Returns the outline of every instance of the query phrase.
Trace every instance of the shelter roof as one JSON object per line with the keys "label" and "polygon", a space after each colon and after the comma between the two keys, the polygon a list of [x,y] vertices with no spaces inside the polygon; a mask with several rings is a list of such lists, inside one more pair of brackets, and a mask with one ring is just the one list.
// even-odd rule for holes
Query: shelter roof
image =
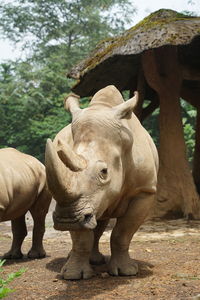
{"label": "shelter roof", "polygon": [[189,16],[172,10],[161,9],[151,14],[136,25],[117,37],[105,40],[98,44],[95,50],[91,53],[89,57],[81,62],[72,69],[68,75],[70,77],[78,80],[77,84],[73,87],[73,91],[81,96],[91,96],[101,88],[109,84],[114,84],[120,91],[132,89],[136,85],[137,75],[139,70],[141,53],[146,50],[171,45],[178,47],[178,55],[180,63],[196,69],[200,72],[200,17]]}

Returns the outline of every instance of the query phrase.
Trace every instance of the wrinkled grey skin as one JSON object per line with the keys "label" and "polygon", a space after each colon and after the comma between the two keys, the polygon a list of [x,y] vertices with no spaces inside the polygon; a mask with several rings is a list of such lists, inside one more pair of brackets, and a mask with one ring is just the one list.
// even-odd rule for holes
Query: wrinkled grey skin
{"label": "wrinkled grey skin", "polygon": [[42,241],[45,230],[45,218],[52,198],[46,186],[45,166],[32,156],[24,154],[12,148],[0,149],[0,222],[11,220],[13,239],[11,248],[3,257],[7,259],[15,259],[22,258],[23,255],[21,251],[21,247],[24,239],[27,234],[27,230],[25,220],[25,215],[29,210],[33,218],[34,224],[33,232],[32,246],[28,254],[28,258],[40,258],[45,257],[45,252]]}
{"label": "wrinkled grey skin", "polygon": [[109,273],[113,275],[135,275],[138,270],[137,264],[129,257],[128,249],[132,237],[147,216],[152,206],[156,191],[158,163],[158,158],[156,148],[151,138],[132,112],[137,102],[137,92],[135,97],[125,102],[117,89],[113,86],[109,86],[96,93],[92,99],[88,108],[79,109],[78,96],[72,95],[67,98],[64,106],[72,113],[72,123],[59,132],[53,142],[47,140],[46,153],[46,169],[48,186],[57,203],[53,216],[55,230],[69,230],[71,235],[73,245],[67,262],[62,270],[62,274],[65,279],[73,279],[90,278],[93,273],[91,263],[99,264],[104,262],[104,257],[99,251],[98,242],[110,218],[118,218],[111,236],[111,256],[108,266]]}

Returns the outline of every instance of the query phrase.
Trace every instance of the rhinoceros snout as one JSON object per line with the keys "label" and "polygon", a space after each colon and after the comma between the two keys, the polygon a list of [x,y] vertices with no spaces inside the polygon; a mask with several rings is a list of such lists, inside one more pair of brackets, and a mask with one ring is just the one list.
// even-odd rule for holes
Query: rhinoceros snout
{"label": "rhinoceros snout", "polygon": [[78,230],[82,228],[90,229],[94,229],[95,228],[97,224],[95,215],[90,211],[91,210],[80,213],[80,212],[76,215],[74,211],[72,215],[72,213],[65,207],[60,208],[57,204],[56,209],[53,213],[54,228],[57,230],[65,231],[66,230]]}

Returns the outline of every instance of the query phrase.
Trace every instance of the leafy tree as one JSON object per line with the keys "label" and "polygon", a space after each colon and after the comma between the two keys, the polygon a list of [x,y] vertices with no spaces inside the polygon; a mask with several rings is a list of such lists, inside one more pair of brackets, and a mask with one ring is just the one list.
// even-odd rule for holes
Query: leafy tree
{"label": "leafy tree", "polygon": [[0,110],[1,126],[0,135],[1,147],[6,147],[10,146],[18,149],[22,151],[36,156],[40,159],[43,159],[44,147],[44,143],[48,137],[53,137],[59,129],[65,126],[65,124],[69,122],[70,116],[63,109],[58,89],[52,83],[57,79],[56,72],[54,76],[48,71],[48,75],[43,71],[41,78],[37,78],[39,74],[33,71],[29,72],[32,67],[30,64],[23,62],[19,64],[1,64],[0,75]]}
{"label": "leafy tree", "polygon": [[12,2],[2,1],[0,7],[0,28],[2,37],[8,38],[15,43],[21,43],[23,52],[25,56],[24,61],[9,62],[0,66],[0,117],[2,121],[0,131],[0,147],[11,146],[43,159],[44,147],[47,137],[52,137],[70,121],[70,116],[63,110],[63,99],[70,91],[73,81],[66,78],[67,71],[76,63],[86,56],[99,40],[119,33],[124,30],[124,26],[130,21],[135,9],[129,0],[70,0],[17,0]]}
{"label": "leafy tree", "polygon": [[69,1],[65,0],[17,0],[10,3],[4,0],[0,7],[0,26],[3,36],[15,42],[22,42],[24,49],[28,47],[31,58],[36,57],[42,62],[41,59],[47,60],[52,54],[57,56],[60,55],[64,58],[66,66],[70,66],[89,52],[99,40],[114,34],[118,34],[124,29],[125,23],[129,23],[134,14],[134,9],[130,1],[126,0],[73,0]]}

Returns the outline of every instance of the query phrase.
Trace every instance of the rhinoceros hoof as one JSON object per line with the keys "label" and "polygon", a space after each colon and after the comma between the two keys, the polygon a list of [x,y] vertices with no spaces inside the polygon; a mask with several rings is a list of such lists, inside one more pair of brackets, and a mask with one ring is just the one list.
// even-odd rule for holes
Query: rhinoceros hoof
{"label": "rhinoceros hoof", "polygon": [[93,275],[93,271],[89,264],[81,264],[78,266],[76,266],[67,262],[63,267],[61,271],[61,274],[64,279],[69,280],[90,279]]}
{"label": "rhinoceros hoof", "polygon": [[104,255],[99,252],[92,254],[90,258],[90,263],[94,265],[98,265],[105,264],[106,262]]}
{"label": "rhinoceros hoof", "polygon": [[28,255],[27,253],[28,258],[33,259],[37,259],[44,258],[46,255],[46,253],[43,249],[39,250],[35,250],[31,249],[28,253]]}
{"label": "rhinoceros hoof", "polygon": [[108,265],[108,270],[110,275],[117,276],[127,276],[136,275],[138,272],[138,266],[136,262],[134,260],[130,259],[124,261],[123,259],[116,260],[112,260],[112,257]]}
{"label": "rhinoceros hoof", "polygon": [[21,251],[10,251],[8,252],[3,255],[3,259],[19,259],[23,258],[23,255]]}

